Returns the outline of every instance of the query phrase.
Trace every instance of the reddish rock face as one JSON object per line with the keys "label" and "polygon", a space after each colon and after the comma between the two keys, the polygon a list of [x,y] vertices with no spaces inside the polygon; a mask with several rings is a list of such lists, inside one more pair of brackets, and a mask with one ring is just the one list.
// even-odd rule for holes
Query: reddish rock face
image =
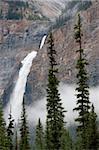
{"label": "reddish rock face", "polygon": [[[71,21],[62,27],[56,30],[54,30],[54,38],[55,48],[57,52],[58,56],[57,57],[57,62],[59,65],[59,78],[61,82],[68,83],[76,83],[76,77],[75,79],[76,74],[76,70],[75,68],[78,55],[77,56],[76,50],[78,49],[78,45],[75,43],[74,36],[74,30],[73,32],[74,25],[76,21],[76,15],[75,18]],[[92,12],[95,11],[95,14],[99,14],[98,13],[99,9],[98,9],[94,9],[98,7],[99,8],[99,3],[94,3],[91,7],[91,8],[81,14],[82,20],[83,36],[82,41],[82,45],[85,50],[85,54],[88,61],[89,62],[88,71],[90,78],[89,82],[91,86],[99,84],[99,20],[98,15],[96,15],[96,19]],[[33,74],[36,74],[36,81],[37,87],[40,87],[41,85],[41,88],[46,85],[47,80],[48,66],[47,47],[47,45],[45,45],[43,49],[38,51],[38,54],[33,64],[32,71],[31,69],[30,77],[28,80],[30,83],[30,78],[32,78],[33,80]],[[90,21],[89,17],[89,14],[92,19]],[[35,84],[35,80],[34,79],[34,84]]]}
{"label": "reddish rock face", "polygon": [[[47,42],[44,46],[40,51],[37,45],[40,41],[43,36],[43,35],[37,34],[45,30],[48,26],[48,22],[44,23],[38,22],[35,23],[31,21],[22,20],[24,21],[14,22],[12,23],[8,21],[6,26],[10,28],[10,35],[14,35],[15,41],[13,41],[12,44],[12,49],[7,48],[2,50],[2,47],[0,50],[0,60],[3,61],[3,57],[7,57],[7,60],[11,60],[13,57],[13,61],[12,66],[10,64],[10,71],[9,69],[5,70],[4,65],[2,65],[2,71],[4,70],[6,71],[0,74],[0,79],[5,74],[8,76],[4,78],[4,82],[2,79],[2,84],[0,84],[0,89],[2,89],[0,93],[7,87],[9,88],[9,83],[11,80],[12,75],[15,80],[18,75],[18,71],[19,65],[21,61],[29,52],[33,50],[37,50],[38,52],[37,57],[34,59],[30,74],[29,75],[26,90],[26,98],[30,100],[30,102],[38,99],[44,96],[47,82],[48,67],[49,63],[48,64],[47,49]],[[54,36],[55,48],[57,52],[57,61],[59,69],[59,74],[58,76],[60,81],[66,83],[70,84],[72,83],[76,83],[76,69],[75,69],[77,57],[78,57],[76,51],[78,49],[78,45],[75,43],[74,36],[74,32],[73,30],[77,17],[76,15],[74,18],[58,29],[54,29],[53,34]],[[93,4],[90,8],[85,11],[81,12],[82,21],[83,27],[83,39],[82,37],[83,48],[85,49],[85,53],[86,57],[87,58],[89,63],[88,70],[90,78],[90,82],[89,80],[90,85],[98,85],[99,83],[99,2],[95,3],[93,3]],[[24,35],[24,32],[27,32],[28,30],[28,34],[27,41],[25,41],[25,46],[22,46],[22,39]],[[37,40],[35,43],[31,42],[35,39],[34,38]],[[5,40],[7,39],[7,36],[4,36]],[[13,46],[15,42],[16,46]],[[38,39],[35,38],[41,37]],[[35,44],[36,42],[36,47],[35,48]],[[37,25],[38,23],[38,27],[37,29]],[[21,47],[20,49],[20,45],[21,43]]]}
{"label": "reddish rock face", "polygon": [[53,20],[61,14],[61,11],[65,6],[67,0],[49,0],[51,1],[45,0],[34,0],[36,1],[30,0],[11,0],[5,1],[7,0],[1,0],[0,3],[0,13],[2,9],[2,11],[3,17],[6,18],[8,16],[9,10],[18,14],[18,13],[22,14],[22,18],[28,19],[32,20],[34,15],[35,16],[34,19],[36,18],[37,21],[37,18],[45,20],[44,19],[43,17],[46,16],[44,17],[51,19],[49,20]]}
{"label": "reddish rock face", "polygon": [[98,1],[94,2],[96,1],[93,2],[92,0],[93,4],[92,7],[87,10],[84,12],[83,11],[83,15],[86,19],[87,23],[89,23],[89,24],[96,20],[97,19],[99,19],[99,2]]}

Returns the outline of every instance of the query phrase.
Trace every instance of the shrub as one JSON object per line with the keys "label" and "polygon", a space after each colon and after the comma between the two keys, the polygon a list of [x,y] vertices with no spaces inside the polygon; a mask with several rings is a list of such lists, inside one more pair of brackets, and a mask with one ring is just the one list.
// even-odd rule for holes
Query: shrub
{"label": "shrub", "polygon": [[84,2],[80,2],[78,6],[78,11],[80,11],[88,9],[92,4],[92,2],[90,1],[82,1]]}

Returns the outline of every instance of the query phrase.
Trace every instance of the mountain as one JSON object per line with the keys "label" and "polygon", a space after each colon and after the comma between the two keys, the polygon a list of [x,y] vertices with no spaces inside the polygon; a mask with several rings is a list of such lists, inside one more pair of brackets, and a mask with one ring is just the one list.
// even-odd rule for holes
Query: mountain
{"label": "mountain", "polygon": [[[77,18],[76,19],[76,15],[73,19],[71,19],[64,24],[64,25],[54,29],[54,30],[55,50],[56,48],[58,54],[57,59],[57,61],[59,65],[59,77],[60,81],[66,84],[72,84],[76,83],[76,69],[75,67],[77,58],[76,49],[77,51],[77,46],[75,43],[74,36],[74,32],[73,28]],[[82,21],[83,25],[83,46],[85,49],[86,56],[88,60],[89,64],[88,69],[87,67],[90,76],[90,80],[89,82],[90,86],[98,86],[99,84],[99,48],[98,50],[99,44],[98,40],[99,38],[99,2],[95,3],[93,3],[91,7],[86,10],[81,12]],[[32,91],[32,95],[35,95],[32,97],[39,99],[39,96],[41,97],[43,92],[45,95],[45,87],[47,83],[47,75],[48,63],[47,50],[47,46],[46,44],[42,50],[39,50],[38,55],[36,58],[35,62],[33,62],[33,66],[31,70],[31,72],[28,79],[27,88],[26,87],[27,91],[26,96],[30,96],[29,90],[30,91]],[[38,91],[38,92],[34,92],[34,91]],[[36,87],[33,86],[36,85]],[[56,27],[58,26],[57,24]],[[40,59],[40,63],[39,61]]]}
{"label": "mountain", "polygon": [[61,14],[61,10],[65,7],[66,3],[66,0],[36,0],[35,3],[36,1],[36,5],[39,9],[42,14],[48,18],[52,19],[51,20],[60,15]]}
{"label": "mountain", "polygon": [[[53,33],[55,41],[55,49],[57,50],[58,56],[57,60],[59,64],[59,78],[61,82],[71,84],[76,82],[75,76],[76,72],[75,65],[77,56],[76,52],[77,46],[75,43],[73,36],[74,32],[73,33],[73,28],[76,21],[76,15],[78,11],[81,11],[81,15],[82,19],[84,36],[83,37],[83,47],[85,48],[88,61],[91,62],[88,68],[90,75],[90,84],[91,86],[99,84],[99,53],[98,49],[99,45],[98,38],[99,40],[99,2],[84,1],[78,2],[73,1],[68,3],[63,3],[64,1],[45,1],[41,0],[37,1],[32,1],[32,0],[28,2],[29,8],[35,5],[36,11],[38,8],[37,14],[41,14],[43,17],[43,19],[38,18],[36,19],[30,19],[22,18],[17,20],[13,19],[6,20],[1,18],[0,23],[0,95],[3,97],[5,105],[9,99],[11,93],[18,77],[18,73],[21,66],[21,62],[27,54],[33,50],[36,50],[38,53],[36,58],[34,59],[30,74],[29,75],[27,84],[26,89],[25,98],[28,104],[41,98],[45,95],[45,88],[47,81],[48,60],[47,53],[47,43],[40,51],[39,47],[42,37],[50,31],[50,28],[53,28]],[[58,15],[60,16],[54,22],[53,19]],[[2,1],[7,3],[9,1]],[[46,16],[44,11],[46,10]],[[3,7],[4,6],[2,2]],[[59,12],[59,14],[56,13]]]}
{"label": "mountain", "polygon": [[29,1],[25,0],[24,1],[22,0],[5,0],[0,2],[1,7],[0,10],[1,13],[0,14],[1,18],[13,19],[17,19],[21,18],[19,19],[25,18],[31,20],[36,20],[41,19],[41,20],[46,18],[47,19],[53,20],[54,19],[61,14],[61,10],[64,9],[65,5],[66,5],[66,1],[60,0],[56,1],[56,0],[51,1],[53,0],[27,0]]}

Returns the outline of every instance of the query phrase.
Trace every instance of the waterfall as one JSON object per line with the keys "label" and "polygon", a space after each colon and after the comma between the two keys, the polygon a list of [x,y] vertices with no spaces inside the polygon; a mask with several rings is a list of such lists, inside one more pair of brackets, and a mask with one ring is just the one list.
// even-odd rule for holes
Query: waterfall
{"label": "waterfall", "polygon": [[[11,104],[11,109],[12,115],[17,123],[18,120],[19,118],[20,117],[23,98],[25,91],[26,84],[28,75],[29,75],[30,69],[31,68],[33,59],[35,58],[37,53],[36,51],[33,51],[27,55],[21,63],[22,63],[22,66],[19,72],[19,76],[14,89],[11,95],[10,100],[10,104],[9,104],[8,105],[6,109],[6,114],[7,116],[10,109],[10,106]],[[6,118],[7,120],[7,117]]]}
{"label": "waterfall", "polygon": [[47,35],[44,35],[41,42],[40,47],[41,50],[45,42]]}
{"label": "waterfall", "polygon": [[[36,57],[37,53],[36,51],[33,51],[27,55],[21,63],[22,63],[22,66],[19,72],[18,80],[17,81],[12,93],[10,99],[10,103],[8,103],[7,107],[5,109],[5,118],[7,122],[9,112],[10,110],[10,106],[11,108],[12,115],[15,120],[16,124],[18,121],[18,119],[20,119],[21,112],[22,108],[22,104],[23,98],[25,91],[27,79],[28,75],[29,75],[32,64],[34,58]],[[43,47],[46,37],[44,34],[44,37],[43,37],[41,42],[40,49]]]}

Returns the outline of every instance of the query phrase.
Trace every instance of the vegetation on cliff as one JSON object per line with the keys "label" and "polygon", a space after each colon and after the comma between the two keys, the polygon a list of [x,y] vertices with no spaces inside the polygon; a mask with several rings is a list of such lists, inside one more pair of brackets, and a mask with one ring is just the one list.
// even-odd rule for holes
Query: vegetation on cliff
{"label": "vegetation on cliff", "polygon": [[[82,27],[80,15],[78,15],[78,21],[76,25],[75,26],[75,38],[77,45],[78,43],[79,48],[77,51],[78,55],[76,68],[78,72],[77,75],[77,81],[78,79],[76,91],[77,91],[77,103],[76,108],[73,109],[78,112],[78,116],[75,121],[78,122],[77,127],[77,138],[75,137],[76,141],[77,142],[73,141],[69,132],[66,127],[66,124],[64,120],[64,114],[65,112],[63,107],[62,106],[60,95],[58,90],[59,82],[57,75],[58,71],[57,61],[57,55],[56,51],[54,47],[54,42],[52,33],[50,33],[48,41],[48,49],[49,67],[48,74],[47,95],[46,97],[47,101],[47,108],[46,127],[44,132],[43,127],[41,123],[40,118],[36,127],[36,132],[34,149],[37,150],[80,150],[78,149],[85,150],[98,150],[99,146],[99,140],[97,126],[97,115],[95,112],[94,105],[90,103],[89,94],[89,90],[88,79],[89,79],[86,67],[88,64],[84,54],[84,50],[82,47]],[[9,125],[6,131],[5,120],[4,122],[2,107],[0,107],[0,149],[5,150],[10,150],[14,147],[16,149],[25,150],[33,149],[30,145],[30,138],[28,125],[26,111],[24,100],[23,99],[22,112],[21,119],[20,132],[20,136],[17,136],[16,131],[14,134],[13,131],[14,125],[12,117],[10,113],[9,120]],[[15,141],[12,140],[15,139]]]}

